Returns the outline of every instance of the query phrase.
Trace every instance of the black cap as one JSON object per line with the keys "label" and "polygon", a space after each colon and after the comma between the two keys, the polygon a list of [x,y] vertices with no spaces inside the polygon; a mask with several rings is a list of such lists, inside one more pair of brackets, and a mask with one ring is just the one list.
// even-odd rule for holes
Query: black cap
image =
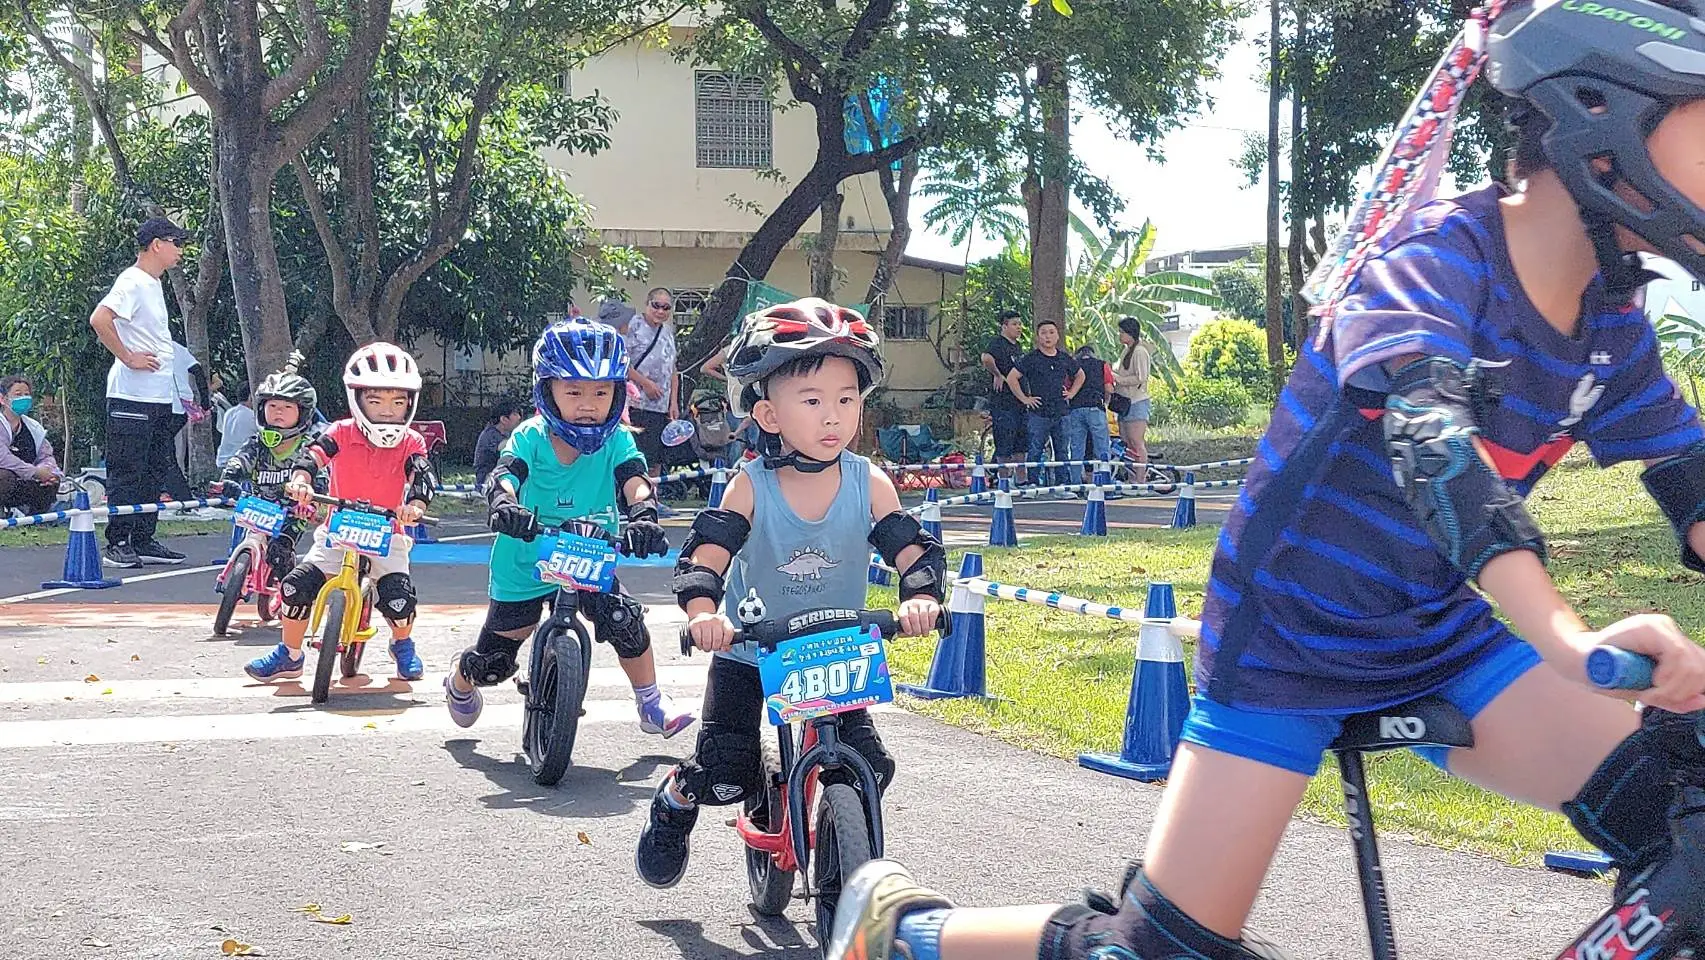
{"label": "black cap", "polygon": [[192,235],[163,216],[147,219],[139,228],[137,234],[137,244],[140,249],[147,249],[156,239],[177,240],[188,240]]}

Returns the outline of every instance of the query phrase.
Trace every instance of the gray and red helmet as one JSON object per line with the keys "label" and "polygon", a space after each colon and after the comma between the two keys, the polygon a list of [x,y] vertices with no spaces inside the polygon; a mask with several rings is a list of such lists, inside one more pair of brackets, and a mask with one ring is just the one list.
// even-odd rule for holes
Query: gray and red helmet
{"label": "gray and red helmet", "polygon": [[789,363],[804,357],[841,356],[853,362],[859,371],[861,393],[866,395],[882,382],[885,372],[878,336],[864,316],[850,309],[814,297],[772,306],[748,315],[724,354],[729,385],[729,399],[737,416],[746,416],[757,401],[764,398],[764,384],[768,377]]}
{"label": "gray and red helmet", "polygon": [[[1542,152],[1579,207],[1611,287],[1636,285],[1642,277],[1635,259],[1623,253],[1614,238],[1614,226],[1626,227],[1697,277],[1705,280],[1705,211],[1665,180],[1653,164],[1645,141],[1676,105],[1705,98],[1705,0],[1534,0],[1512,4],[1490,27],[1488,76],[1494,87],[1550,122],[1541,140]],[[1646,199],[1635,203],[1616,192],[1619,185]]]}

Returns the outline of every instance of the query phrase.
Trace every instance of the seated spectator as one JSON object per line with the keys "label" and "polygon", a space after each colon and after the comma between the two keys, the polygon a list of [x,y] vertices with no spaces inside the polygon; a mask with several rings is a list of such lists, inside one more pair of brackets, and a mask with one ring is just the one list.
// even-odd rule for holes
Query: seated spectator
{"label": "seated spectator", "polygon": [[33,407],[32,384],[26,377],[15,375],[0,380],[0,516],[15,507],[27,515],[47,512],[55,502],[61,474],[43,425],[27,415]]}
{"label": "seated spectator", "polygon": [[515,428],[531,412],[515,399],[504,399],[493,405],[486,425],[477,438],[474,455],[475,486],[483,486],[487,477],[495,467],[503,444]]}

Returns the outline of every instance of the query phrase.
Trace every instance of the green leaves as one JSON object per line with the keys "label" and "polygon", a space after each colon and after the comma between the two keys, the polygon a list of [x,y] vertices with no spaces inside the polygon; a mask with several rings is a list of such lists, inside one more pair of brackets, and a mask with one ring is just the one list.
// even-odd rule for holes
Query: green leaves
{"label": "green leaves", "polygon": [[[1103,357],[1116,357],[1121,349],[1118,322],[1127,315],[1136,318],[1143,327],[1146,342],[1165,344],[1165,328],[1170,325],[1168,315],[1176,304],[1188,304],[1217,307],[1221,302],[1210,280],[1183,272],[1142,273],[1142,267],[1154,245],[1157,230],[1148,221],[1137,231],[1115,231],[1103,238],[1075,215],[1071,222],[1085,249],[1067,283],[1067,334],[1072,343],[1092,342]],[[1153,350],[1155,369],[1167,383],[1173,383],[1181,368],[1169,348]]]}

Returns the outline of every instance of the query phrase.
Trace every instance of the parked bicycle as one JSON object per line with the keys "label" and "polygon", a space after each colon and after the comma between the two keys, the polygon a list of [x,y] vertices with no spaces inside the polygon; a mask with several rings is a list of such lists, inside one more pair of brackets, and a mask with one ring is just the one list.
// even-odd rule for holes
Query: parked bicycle
{"label": "parked bicycle", "polygon": [[[777,729],[777,753],[765,752],[764,794],[750,799],[734,825],[746,847],[747,872],[753,907],[764,916],[780,916],[792,898],[798,873],[808,874],[802,897],[815,900],[818,928],[826,945],[843,883],[860,865],[883,854],[884,834],[880,787],[868,760],[841,740],[840,713],[893,701],[893,691],[886,660],[886,644],[901,628],[893,611],[823,608],[803,611],[781,620],[760,620],[736,632],[735,642],[751,641],[757,644],[768,719]],[[695,646],[689,633],[682,629],[681,650],[690,656]],[[834,774],[833,782],[822,784],[824,774]],[[945,613],[937,629],[945,630]]]}

